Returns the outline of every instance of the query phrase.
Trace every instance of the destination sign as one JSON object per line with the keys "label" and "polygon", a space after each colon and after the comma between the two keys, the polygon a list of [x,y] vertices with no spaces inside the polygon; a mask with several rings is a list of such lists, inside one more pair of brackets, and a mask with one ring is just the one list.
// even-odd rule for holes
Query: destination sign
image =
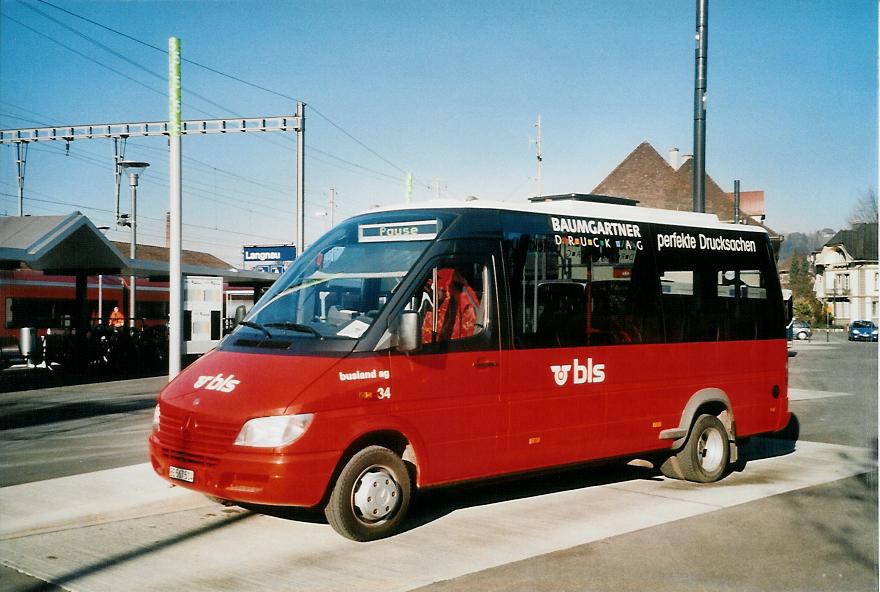
{"label": "destination sign", "polygon": [[358,229],[359,233],[358,240],[363,243],[368,242],[387,242],[431,240],[436,238],[439,229],[438,220],[422,220],[424,221],[401,222],[359,225]]}

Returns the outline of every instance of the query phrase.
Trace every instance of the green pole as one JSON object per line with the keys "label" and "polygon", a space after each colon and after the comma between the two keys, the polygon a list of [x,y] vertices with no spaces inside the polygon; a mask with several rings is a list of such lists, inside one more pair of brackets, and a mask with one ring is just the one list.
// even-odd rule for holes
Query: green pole
{"label": "green pole", "polygon": [[180,39],[171,36],[169,43],[169,195],[170,230],[169,275],[170,284],[169,313],[169,380],[174,378],[181,370],[183,338],[183,284],[181,264],[182,236],[182,189],[181,114]]}

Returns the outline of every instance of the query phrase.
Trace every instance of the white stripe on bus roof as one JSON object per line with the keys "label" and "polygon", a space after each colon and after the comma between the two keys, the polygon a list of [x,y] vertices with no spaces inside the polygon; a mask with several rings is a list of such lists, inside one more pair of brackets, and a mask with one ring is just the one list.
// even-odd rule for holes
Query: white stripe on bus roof
{"label": "white stripe on bus roof", "polygon": [[701,228],[731,230],[768,234],[764,227],[720,222],[715,214],[700,213],[578,201],[547,201],[519,205],[496,201],[484,200],[460,201],[448,199],[381,207],[360,212],[356,215],[400,211],[430,209],[484,209],[586,218],[593,218],[697,227]]}

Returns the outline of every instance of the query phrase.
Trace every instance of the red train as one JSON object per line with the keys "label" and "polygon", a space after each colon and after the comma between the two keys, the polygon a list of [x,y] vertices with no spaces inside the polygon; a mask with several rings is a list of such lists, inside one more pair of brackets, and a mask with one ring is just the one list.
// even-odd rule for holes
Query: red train
{"label": "red train", "polygon": [[[53,276],[30,270],[2,270],[0,274],[0,343],[6,344],[18,341],[21,327],[35,327],[41,335],[71,328],[76,311],[75,296],[75,278],[71,276]],[[102,320],[106,325],[115,306],[127,319],[131,316],[128,309],[129,291],[129,278],[124,276],[89,276],[87,295],[91,325],[97,325]],[[139,279],[136,286],[136,327],[164,325],[168,317],[168,283]]]}

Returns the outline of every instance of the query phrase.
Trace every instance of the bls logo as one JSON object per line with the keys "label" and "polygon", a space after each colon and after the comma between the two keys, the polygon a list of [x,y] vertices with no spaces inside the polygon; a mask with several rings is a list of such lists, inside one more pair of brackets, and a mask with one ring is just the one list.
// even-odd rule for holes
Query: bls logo
{"label": "bls logo", "polygon": [[230,374],[228,377],[224,377],[222,373],[215,376],[199,376],[194,384],[194,388],[204,388],[207,390],[229,393],[233,391],[240,381],[234,379],[234,374]]}
{"label": "bls logo", "polygon": [[564,386],[568,381],[569,373],[574,369],[573,384],[598,383],[604,382],[605,378],[605,364],[594,364],[592,358],[588,358],[586,365],[579,364],[579,359],[575,358],[572,365],[554,365],[550,367],[552,373],[555,381],[558,386]]}

